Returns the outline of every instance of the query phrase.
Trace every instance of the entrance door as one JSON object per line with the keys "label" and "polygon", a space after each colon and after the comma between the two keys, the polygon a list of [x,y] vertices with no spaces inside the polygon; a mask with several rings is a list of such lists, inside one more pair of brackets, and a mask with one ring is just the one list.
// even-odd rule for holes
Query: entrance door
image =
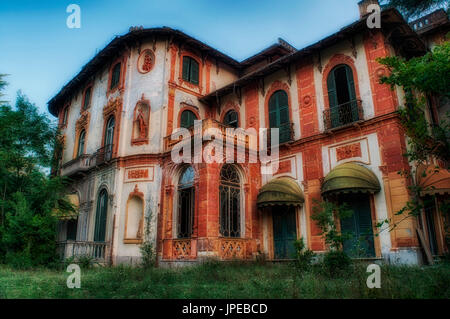
{"label": "entrance door", "polygon": [[295,250],[294,243],[297,238],[296,224],[295,211],[295,207],[279,207],[272,210],[273,227],[274,247],[274,259],[291,259],[295,258]]}
{"label": "entrance door", "polygon": [[346,203],[353,212],[352,216],[341,220],[341,231],[351,235],[351,238],[345,241],[343,245],[344,251],[351,256],[356,257],[375,257],[374,240],[373,234],[370,201],[369,195],[361,194],[354,194],[350,195],[344,195],[340,197],[341,204]]}

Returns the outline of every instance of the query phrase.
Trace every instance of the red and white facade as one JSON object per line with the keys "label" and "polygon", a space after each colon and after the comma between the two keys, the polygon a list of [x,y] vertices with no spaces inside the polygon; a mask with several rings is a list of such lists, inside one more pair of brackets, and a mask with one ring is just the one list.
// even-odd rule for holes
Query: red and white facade
{"label": "red and white facade", "polygon": [[[240,63],[180,32],[170,29],[136,29],[124,36],[116,39],[95,57],[49,104],[50,111],[59,117],[64,137],[64,148],[58,173],[72,178],[74,182],[68,192],[77,195],[80,213],[76,225],[72,224],[71,237],[68,241],[68,221],[61,224],[60,239],[66,249],[100,249],[99,256],[114,264],[138,262],[141,257],[139,247],[146,237],[154,243],[159,264],[175,264],[195,262],[208,257],[225,260],[233,258],[252,259],[263,253],[268,259],[276,259],[274,216],[283,207],[259,208],[256,200],[262,187],[276,178],[286,177],[294,181],[303,193],[304,203],[294,208],[296,238],[303,238],[309,248],[317,252],[327,251],[327,247],[311,217],[315,200],[322,200],[321,189],[325,176],[342,163],[355,163],[369,169],[379,181],[380,191],[368,196],[373,233],[379,232],[374,225],[386,219],[398,221],[403,217],[395,215],[409,199],[408,179],[398,174],[398,170],[409,170],[410,165],[405,157],[406,139],[396,113],[398,106],[403,104],[403,92],[379,83],[379,77],[389,72],[375,60],[380,57],[400,54],[407,57],[424,54],[426,47],[395,10],[382,13],[382,29],[367,29],[364,18],[316,44],[302,50],[295,50],[283,41]],[[292,139],[280,145],[279,170],[273,175],[261,175],[261,162],[232,164],[239,178],[233,188],[239,195],[239,232],[237,236],[224,236],[221,226],[221,172],[225,163],[192,163],[192,213],[189,235],[180,237],[180,193],[182,189],[180,179],[188,164],[174,164],[170,152],[176,144],[169,136],[180,127],[182,111],[190,110],[204,127],[213,127],[224,130],[224,117],[231,109],[238,113],[238,126],[245,129],[270,127],[269,106],[271,95],[283,90],[288,95],[289,121],[292,126]],[[347,65],[352,73],[356,98],[360,112],[357,120],[338,127],[330,127],[324,117],[330,107],[328,79],[331,72],[339,65]],[[385,231],[373,237],[374,258],[382,258],[390,262],[421,263],[420,247],[416,232],[419,220],[407,219],[391,232]],[[183,79],[183,59],[186,55],[198,63],[198,84]],[[436,239],[439,254],[446,251],[441,220],[437,216]],[[90,103],[85,103],[87,88],[91,88]],[[100,203],[100,194],[107,194],[104,204]],[[406,40],[412,37],[413,41],[408,49]],[[104,234],[99,228],[98,223],[104,223]],[[79,143],[82,130],[84,142]],[[104,216],[98,217],[103,208]]]}

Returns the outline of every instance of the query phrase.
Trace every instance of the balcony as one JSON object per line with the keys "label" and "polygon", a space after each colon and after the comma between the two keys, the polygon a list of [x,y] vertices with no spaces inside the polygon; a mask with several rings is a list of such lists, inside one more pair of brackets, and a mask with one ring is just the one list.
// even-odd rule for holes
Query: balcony
{"label": "balcony", "polygon": [[[220,130],[223,137],[224,146],[228,139],[232,139],[235,145],[244,145],[247,149],[249,146],[249,136],[244,135],[240,134],[233,135],[228,133],[226,129],[233,128],[223,124],[213,119],[202,119],[201,131],[196,127],[192,127],[188,129],[191,135],[191,143],[193,142],[192,138],[197,135],[201,134],[200,138],[202,138],[208,129],[213,128]],[[164,138],[164,151],[170,151],[176,145],[182,141],[182,137],[180,135],[179,139],[174,140],[171,135]],[[255,141],[259,138],[256,136]]]}
{"label": "balcony", "polygon": [[74,241],[68,240],[57,243],[57,248],[58,254],[61,260],[72,257],[76,258],[83,257],[87,257],[91,258],[94,262],[106,263],[108,258],[108,254],[109,242],[100,242],[78,241]]}
{"label": "balcony", "polygon": [[61,175],[64,176],[71,176],[79,174],[83,174],[85,172],[89,170],[91,163],[91,155],[87,154],[84,154],[62,165],[61,170]]}
{"label": "balcony", "polygon": [[363,120],[363,110],[361,100],[354,100],[349,102],[332,107],[324,111],[323,115],[325,130],[330,130],[347,126],[352,124]]}

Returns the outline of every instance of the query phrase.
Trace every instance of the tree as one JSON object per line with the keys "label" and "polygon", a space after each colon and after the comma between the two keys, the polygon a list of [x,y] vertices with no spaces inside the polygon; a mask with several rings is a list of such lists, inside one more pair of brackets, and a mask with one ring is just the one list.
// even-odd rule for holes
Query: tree
{"label": "tree", "polygon": [[386,0],[379,2],[385,7],[394,7],[398,9],[407,19],[414,18],[419,16],[425,12],[431,11],[444,6],[448,7],[449,0]]}
{"label": "tree", "polygon": [[[414,166],[411,171],[398,172],[410,179],[409,189],[412,197],[396,215],[406,215],[402,220],[419,215],[427,203],[422,200],[421,195],[425,190],[414,181],[415,169],[428,162],[432,159],[437,159],[447,167],[436,166],[433,171],[437,172],[441,169],[449,169],[450,157],[450,112],[440,115],[440,121],[428,121],[425,115],[427,111],[429,98],[433,97],[443,103],[448,103],[450,96],[450,41],[435,47],[433,51],[423,56],[408,60],[398,57],[386,57],[377,61],[389,68],[390,74],[380,79],[380,83],[389,84],[393,90],[396,86],[402,87],[405,93],[405,99],[406,105],[400,107],[398,113],[407,138],[408,149],[405,155]],[[439,206],[444,217],[447,245],[449,245],[450,233],[450,201],[446,200]],[[392,223],[389,219],[377,225],[379,228],[388,222],[390,231],[400,223]],[[427,171],[423,170],[422,177],[426,177]]]}
{"label": "tree", "polygon": [[64,197],[64,187],[68,181],[60,177],[49,176],[48,169],[52,162],[53,156],[53,150],[59,135],[57,128],[50,121],[47,116],[39,113],[36,107],[23,95],[19,91],[14,108],[5,103],[0,105],[0,262],[6,262],[17,267],[25,267],[48,264],[56,260],[56,230],[58,213],[74,212],[74,208]]}

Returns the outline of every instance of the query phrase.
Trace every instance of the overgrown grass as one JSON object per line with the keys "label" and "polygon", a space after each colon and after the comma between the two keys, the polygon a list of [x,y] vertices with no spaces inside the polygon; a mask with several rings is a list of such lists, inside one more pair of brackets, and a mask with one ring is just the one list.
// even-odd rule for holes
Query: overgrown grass
{"label": "overgrown grass", "polygon": [[15,270],[5,266],[0,266],[0,298],[6,298],[450,298],[450,266],[446,264],[430,267],[404,267],[382,266],[381,289],[368,289],[366,285],[367,274],[365,265],[355,265],[350,272],[338,278],[330,278],[322,273],[319,265],[306,272],[301,272],[290,264],[254,264],[208,262],[198,266],[173,269],[164,269],[160,268],[146,269],[126,267],[98,267],[91,269],[82,270],[80,289],[69,289],[66,285],[66,280],[69,274],[62,270],[37,269],[33,270]]}

